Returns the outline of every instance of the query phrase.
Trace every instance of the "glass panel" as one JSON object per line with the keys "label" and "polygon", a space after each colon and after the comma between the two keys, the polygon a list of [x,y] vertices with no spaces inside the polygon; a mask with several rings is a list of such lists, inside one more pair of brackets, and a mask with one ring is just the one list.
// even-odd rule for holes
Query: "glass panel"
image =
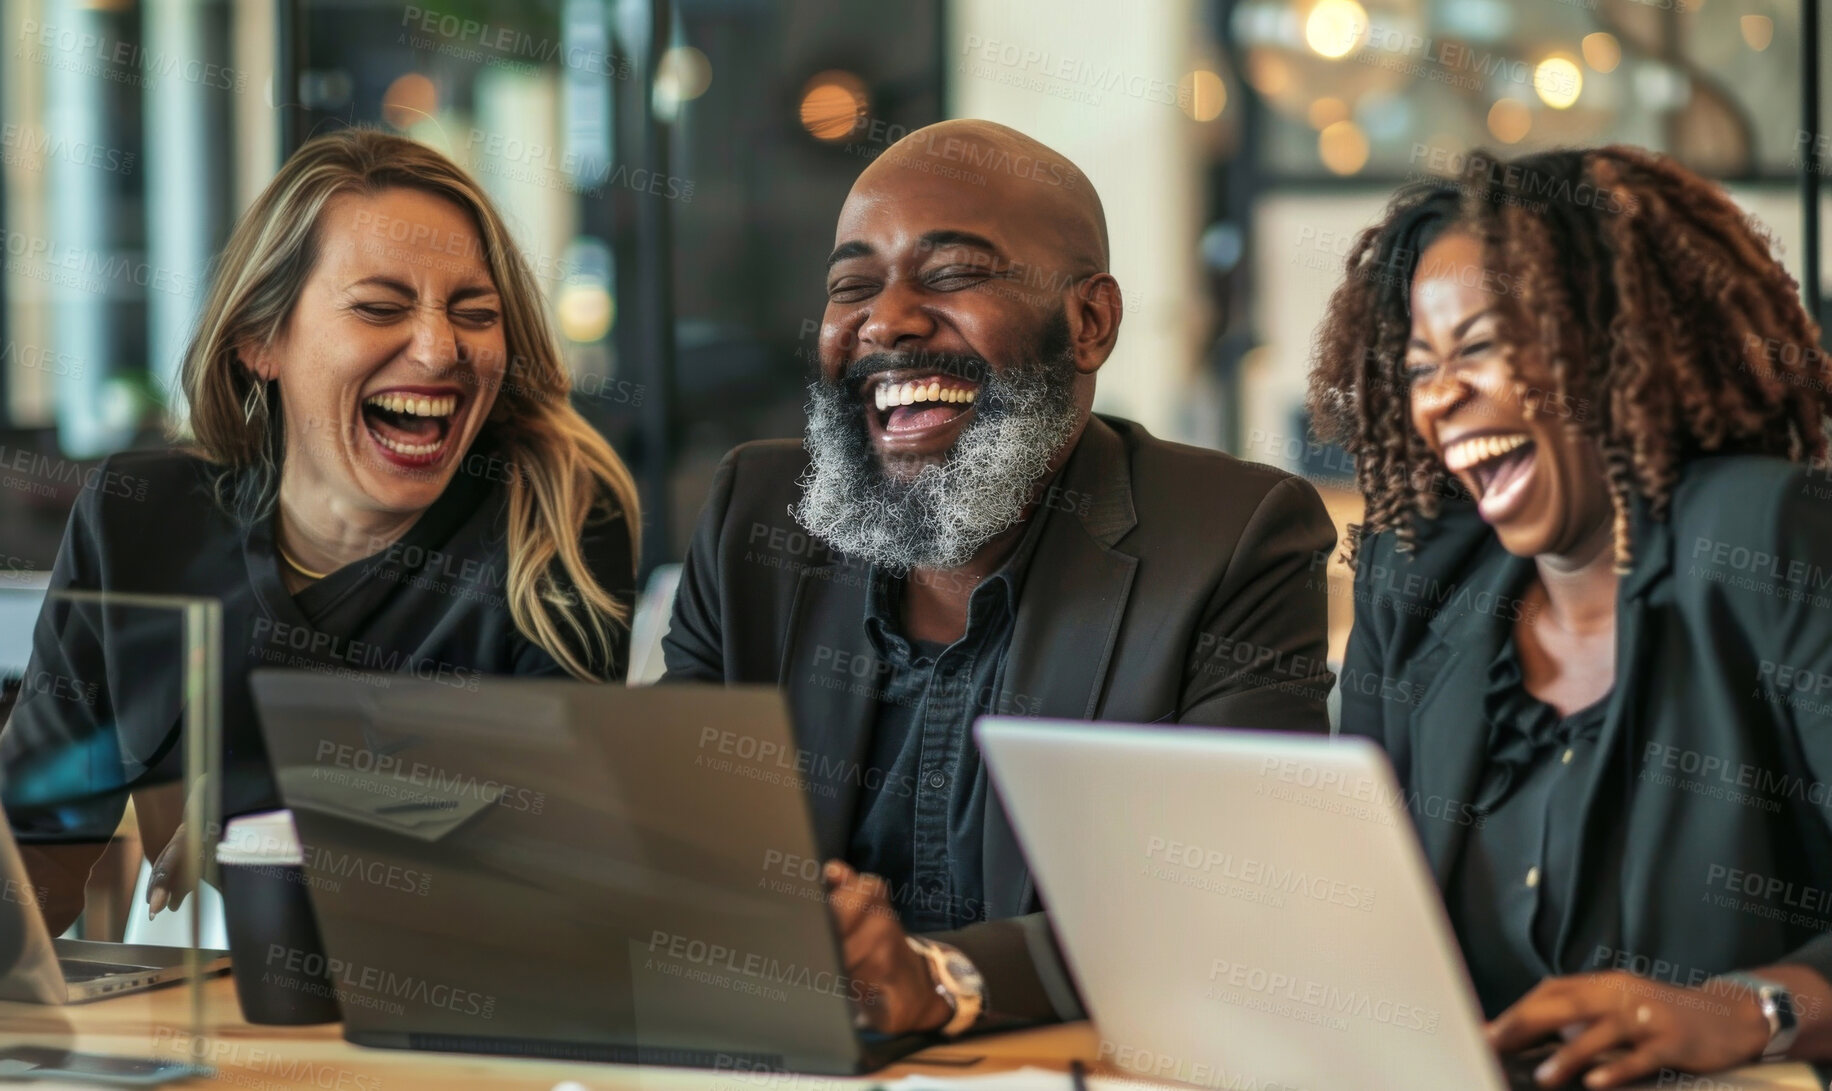
{"label": "glass panel", "polygon": [[[221,828],[220,615],[215,600],[75,591],[44,592],[37,580],[0,581],[6,671],[16,677],[0,734],[0,793],[8,825],[0,839],[0,930],[0,999],[7,1003],[0,1044],[74,1048],[74,1039],[57,1031],[56,1006],[156,984],[146,1007],[104,1009],[139,1046],[110,1052],[143,1056],[148,1033],[155,1049],[195,1038],[206,1002],[206,967],[226,945],[222,901],[209,850]],[[45,1012],[17,1005],[53,1005]],[[87,1019],[85,1036],[100,1025]]]}

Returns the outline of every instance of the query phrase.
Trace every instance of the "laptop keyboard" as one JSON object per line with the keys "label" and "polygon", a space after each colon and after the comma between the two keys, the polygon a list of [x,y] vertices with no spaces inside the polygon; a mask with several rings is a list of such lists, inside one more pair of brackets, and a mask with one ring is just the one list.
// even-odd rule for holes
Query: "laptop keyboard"
{"label": "laptop keyboard", "polygon": [[59,964],[66,982],[71,984],[82,983],[110,976],[156,972],[158,967],[109,963],[79,959],[59,959]]}
{"label": "laptop keyboard", "polygon": [[1568,1081],[1552,1089],[1546,1089],[1535,1081],[1533,1074],[1538,1065],[1544,1062],[1556,1049],[1556,1044],[1537,1047],[1522,1052],[1501,1055],[1501,1060],[1509,1091],[1583,1091],[1582,1084],[1576,1080]]}

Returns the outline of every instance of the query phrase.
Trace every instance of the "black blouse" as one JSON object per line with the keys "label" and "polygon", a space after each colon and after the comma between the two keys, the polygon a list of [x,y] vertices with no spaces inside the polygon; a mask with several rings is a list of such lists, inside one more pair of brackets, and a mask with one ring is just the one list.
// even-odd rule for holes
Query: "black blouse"
{"label": "black blouse", "polygon": [[[461,470],[433,506],[395,543],[293,594],[286,590],[273,539],[274,516],[247,523],[233,518],[214,497],[220,470],[186,453],[159,451],[114,455],[77,500],[52,576],[50,592],[36,625],[27,683],[0,739],[0,774],[9,818],[24,840],[101,840],[113,832],[129,791],[183,776],[180,612],[139,606],[100,606],[59,598],[64,590],[208,597],[220,601],[224,812],[231,815],[279,807],[255,715],[247,674],[262,667],[336,672],[398,672],[472,689],[483,674],[562,674],[555,659],[516,630],[507,599],[506,489],[502,480]],[[633,601],[635,573],[629,535],[620,515],[588,526],[582,544],[596,579],[623,602]],[[611,665],[598,665],[605,678],[621,678],[627,659],[627,629],[619,626]],[[468,459],[465,466],[500,466],[499,459]]]}
{"label": "black blouse", "polygon": [[1559,923],[1566,917],[1565,884],[1541,880],[1574,867],[1583,830],[1575,818],[1581,811],[1584,783],[1593,763],[1608,704],[1607,696],[1565,718],[1526,690],[1516,639],[1509,635],[1489,665],[1484,708],[1489,740],[1488,759],[1472,803],[1473,829],[1446,894],[1447,907],[1486,1015],[1491,1019],[1545,977],[1558,975],[1552,961]]}

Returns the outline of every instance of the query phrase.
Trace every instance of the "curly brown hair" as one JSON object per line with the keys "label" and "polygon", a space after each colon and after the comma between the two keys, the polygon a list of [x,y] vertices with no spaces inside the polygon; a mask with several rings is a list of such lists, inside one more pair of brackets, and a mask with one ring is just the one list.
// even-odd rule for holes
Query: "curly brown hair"
{"label": "curly brown hair", "polygon": [[1628,513],[1637,494],[1662,519],[1684,462],[1703,452],[1750,453],[1821,462],[1827,453],[1827,401],[1832,379],[1817,326],[1800,302],[1797,284],[1775,258],[1770,233],[1736,207],[1718,187],[1661,155],[1619,145],[1536,154],[1510,161],[1475,152],[1458,179],[1415,184],[1397,194],[1382,221],[1361,234],[1346,261],[1346,280],[1334,291],[1315,346],[1308,403],[1319,437],[1340,444],[1353,459],[1366,515],[1347,537],[1346,558],[1351,565],[1364,536],[1393,529],[1401,552],[1413,549],[1419,521],[1436,518],[1442,498],[1468,496],[1413,428],[1403,359],[1410,332],[1410,283],[1421,253],[1449,228],[1469,231],[1482,243],[1493,282],[1503,287],[1498,315],[1503,342],[1548,361],[1555,388],[1544,400],[1587,408],[1563,421],[1599,446],[1615,513],[1616,562],[1624,570],[1631,556]]}

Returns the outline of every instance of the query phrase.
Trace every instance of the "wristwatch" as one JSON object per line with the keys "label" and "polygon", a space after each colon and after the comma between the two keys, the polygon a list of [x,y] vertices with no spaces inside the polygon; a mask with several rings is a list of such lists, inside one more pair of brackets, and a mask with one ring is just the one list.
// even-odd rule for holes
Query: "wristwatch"
{"label": "wristwatch", "polygon": [[976,1022],[985,1008],[985,985],[983,977],[965,954],[953,946],[916,936],[905,936],[912,949],[926,960],[936,984],[936,991],[947,1003],[953,1015],[940,1030],[943,1035],[951,1037],[961,1034]]}
{"label": "wristwatch", "polygon": [[1774,981],[1753,974],[1733,973],[1718,976],[1718,980],[1741,986],[1754,994],[1770,1027],[1770,1039],[1761,1056],[1763,1063],[1784,1059],[1797,1037],[1799,1028],[1792,995],[1786,987]]}

